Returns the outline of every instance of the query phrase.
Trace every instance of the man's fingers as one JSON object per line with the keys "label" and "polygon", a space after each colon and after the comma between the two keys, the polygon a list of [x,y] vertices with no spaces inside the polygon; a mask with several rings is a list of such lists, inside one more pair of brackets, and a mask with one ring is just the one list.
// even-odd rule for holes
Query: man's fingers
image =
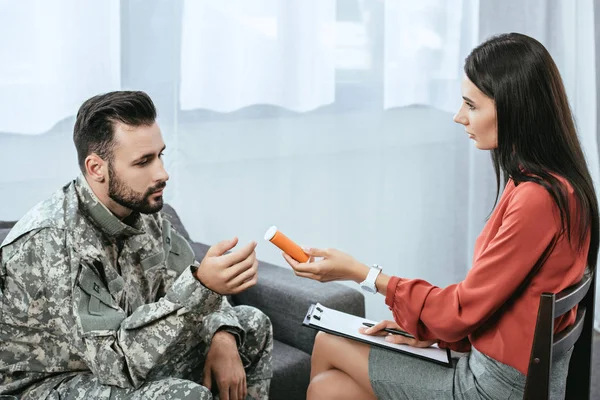
{"label": "man's fingers", "polygon": [[242,380],[238,386],[238,390],[237,395],[240,400],[241,400],[245,399],[244,390],[244,381]]}
{"label": "man's fingers", "polygon": [[221,400],[230,400],[230,388],[229,383],[224,380],[218,380],[217,383],[219,391],[219,396]]}
{"label": "man's fingers", "polygon": [[212,384],[212,377],[211,368],[205,364],[203,380],[202,385],[209,389],[210,391]]}
{"label": "man's fingers", "polygon": [[234,266],[247,258],[253,253],[257,245],[255,241],[249,243],[237,250],[228,254],[222,256],[221,261],[228,267]]}
{"label": "man's fingers", "polygon": [[214,245],[209,248],[206,254],[207,257],[213,257],[222,256],[226,252],[230,250],[237,245],[238,241],[237,237],[232,238],[234,239],[224,240]]}
{"label": "man's fingers", "polygon": [[247,269],[233,278],[229,283],[231,288],[235,288],[241,285],[245,282],[253,278],[257,275],[258,271],[258,262],[254,257],[254,261],[250,268]]}
{"label": "man's fingers", "polygon": [[256,285],[258,279],[256,275],[253,278],[239,286],[231,291],[231,294],[237,294],[247,290],[247,289]]}
{"label": "man's fingers", "polygon": [[236,264],[229,266],[225,272],[225,276],[228,283],[237,278],[239,275],[252,268],[256,261],[257,263],[256,257],[256,253],[252,252],[247,258],[242,260]]}
{"label": "man's fingers", "polygon": [[235,388],[235,397],[240,400],[244,400],[245,397],[243,396],[242,387],[242,382],[240,379],[240,381]]}
{"label": "man's fingers", "polygon": [[245,399],[247,395],[247,385],[246,376],[245,373],[242,382],[241,388],[242,390],[241,394],[240,399]]}

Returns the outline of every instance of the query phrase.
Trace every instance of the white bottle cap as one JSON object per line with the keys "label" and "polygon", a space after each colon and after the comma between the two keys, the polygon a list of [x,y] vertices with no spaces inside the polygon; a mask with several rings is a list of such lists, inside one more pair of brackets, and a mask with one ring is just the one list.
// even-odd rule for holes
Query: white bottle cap
{"label": "white bottle cap", "polygon": [[277,231],[277,227],[275,226],[271,226],[266,232],[264,236],[264,239],[268,241],[270,241],[275,235]]}

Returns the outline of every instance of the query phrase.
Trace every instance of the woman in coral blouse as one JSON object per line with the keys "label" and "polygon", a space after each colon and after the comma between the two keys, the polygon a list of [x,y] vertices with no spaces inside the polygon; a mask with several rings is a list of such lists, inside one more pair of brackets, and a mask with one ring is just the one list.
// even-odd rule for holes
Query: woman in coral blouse
{"label": "woman in coral blouse", "polygon": [[[320,260],[301,264],[283,254],[297,275],[321,281],[351,280],[384,295],[395,321],[383,321],[362,333],[384,336],[383,328],[403,329],[414,335],[416,340],[397,335],[386,336],[386,340],[422,347],[434,344],[467,353],[450,368],[336,336],[319,333],[315,342],[308,399],[521,399],[523,394],[541,292],[558,292],[579,281],[586,266],[595,269],[598,251],[598,207],[590,174],[579,142],[563,84],[555,63],[543,45],[528,36],[512,33],[493,37],[475,48],[466,59],[462,87],[462,104],[453,121],[461,124],[478,149],[491,151],[499,188],[501,177],[506,185],[492,214],[476,242],[472,268],[462,282],[441,289],[423,280],[388,276],[335,249],[306,249],[307,254]],[[562,398],[572,349],[552,364],[551,398]],[[574,322],[575,313],[573,309],[554,323],[558,333]]]}

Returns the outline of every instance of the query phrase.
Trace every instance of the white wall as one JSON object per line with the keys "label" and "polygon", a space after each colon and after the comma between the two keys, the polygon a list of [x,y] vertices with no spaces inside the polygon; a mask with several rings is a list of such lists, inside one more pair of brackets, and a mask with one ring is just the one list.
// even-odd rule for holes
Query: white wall
{"label": "white wall", "polygon": [[[194,240],[211,243],[236,235],[244,242],[255,240],[259,242],[257,252],[260,259],[279,265],[285,264],[278,249],[262,239],[265,230],[273,223],[302,246],[335,247],[350,253],[363,262],[383,265],[387,273],[411,278],[419,277],[442,286],[462,280],[470,266],[472,244],[493,204],[494,187],[487,153],[472,151],[472,144],[450,115],[424,106],[386,111],[331,113],[325,111],[271,118],[213,116],[200,122],[188,117],[177,129],[166,121],[162,127],[167,145],[166,162],[171,178],[166,197],[176,208]],[[16,219],[78,173],[71,133],[73,120],[62,122],[49,133],[38,136],[0,135],[0,171],[25,170],[28,181],[14,181],[9,173],[0,173],[0,220]],[[366,296],[368,317],[377,319],[391,316],[381,296]]]}

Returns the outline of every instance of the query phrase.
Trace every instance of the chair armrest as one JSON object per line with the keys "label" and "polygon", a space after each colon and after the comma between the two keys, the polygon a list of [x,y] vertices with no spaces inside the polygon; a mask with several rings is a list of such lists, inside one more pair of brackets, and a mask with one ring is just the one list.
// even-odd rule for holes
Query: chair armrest
{"label": "chair armrest", "polygon": [[316,333],[314,329],[301,326],[310,305],[317,302],[334,309],[358,316],[365,317],[365,302],[363,294],[356,290],[338,283],[322,283],[305,278],[297,277],[292,270],[280,267],[264,262],[259,262],[259,277],[257,285],[233,297],[233,303],[253,306],[263,311],[272,321],[275,339],[305,352],[311,355]]}

